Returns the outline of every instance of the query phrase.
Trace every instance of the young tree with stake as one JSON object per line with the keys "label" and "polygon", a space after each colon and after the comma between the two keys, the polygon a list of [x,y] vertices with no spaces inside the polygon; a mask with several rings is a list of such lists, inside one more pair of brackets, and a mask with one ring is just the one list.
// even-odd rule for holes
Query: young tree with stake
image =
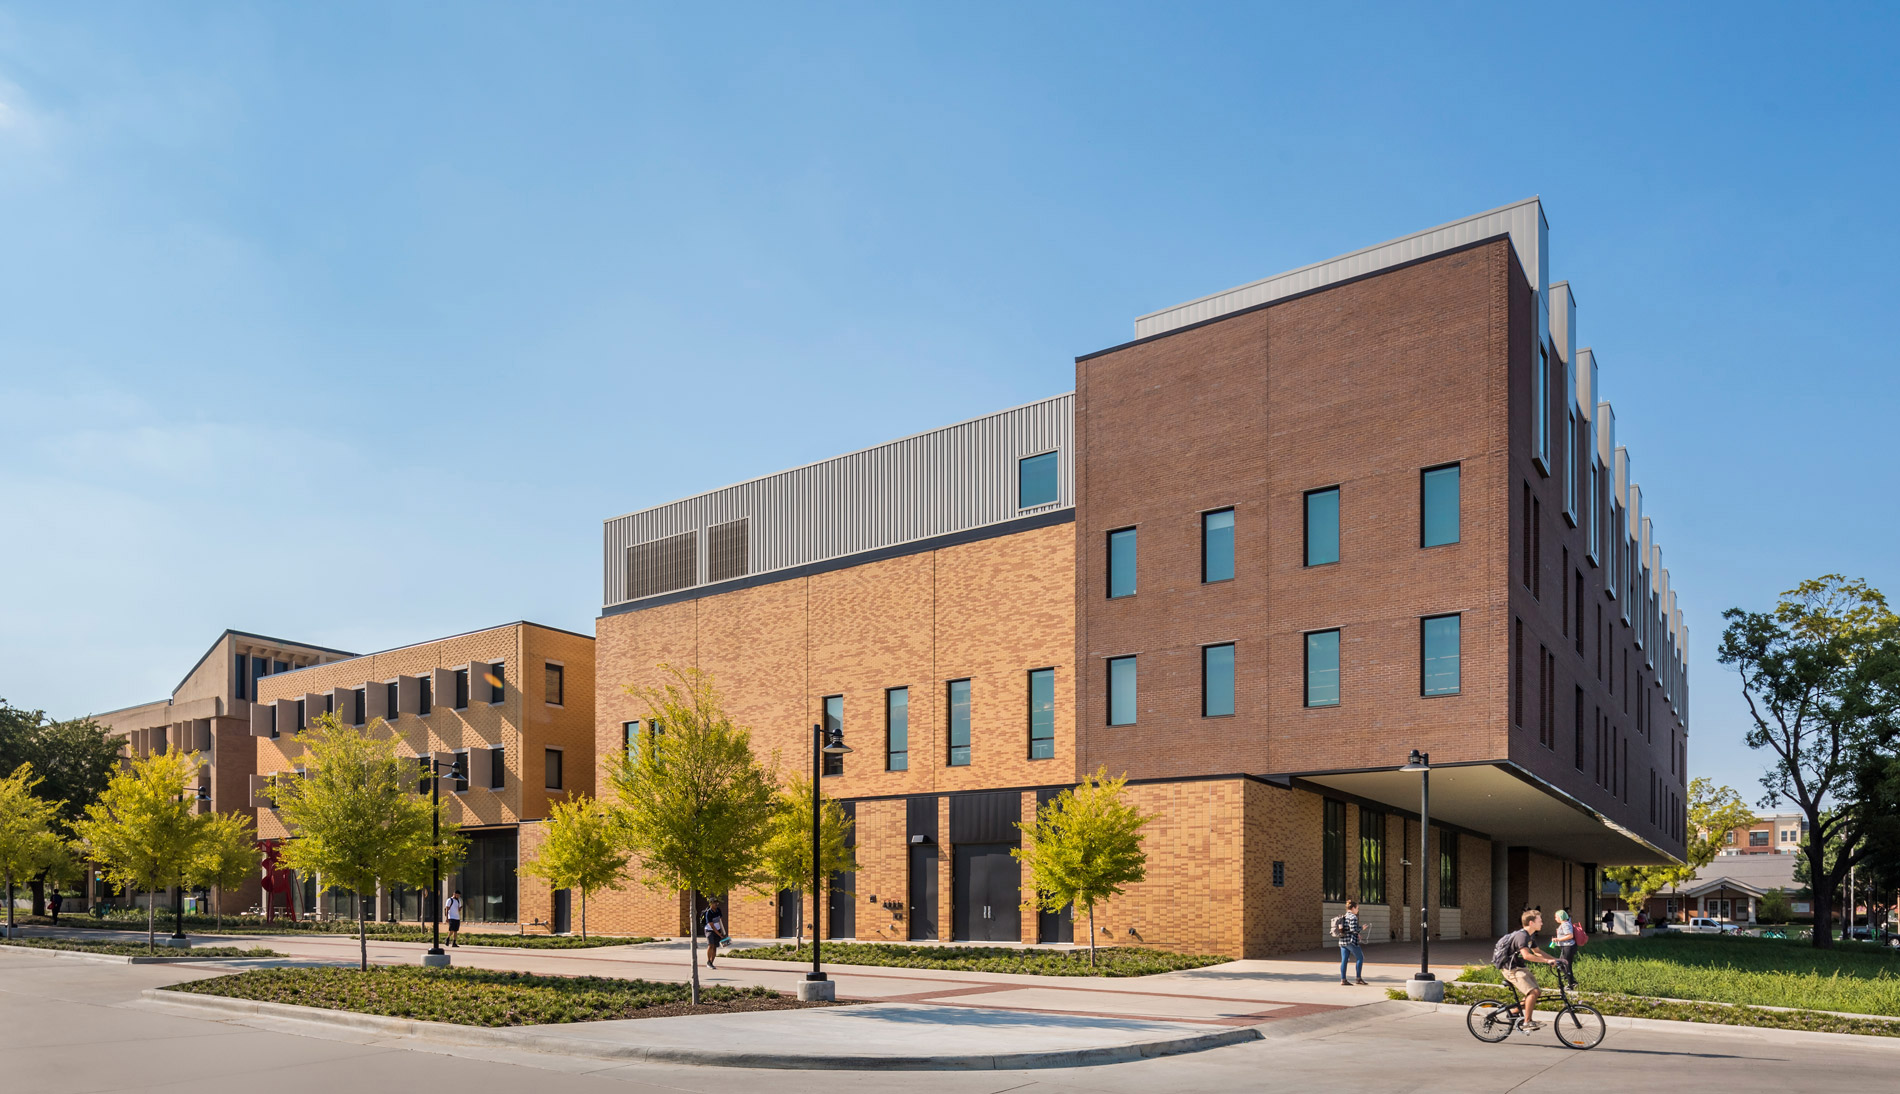
{"label": "young tree with stake", "polygon": [[604,888],[618,889],[627,876],[627,857],[615,838],[614,824],[599,800],[578,795],[567,802],[552,802],[543,844],[534,857],[522,863],[519,872],[545,880],[555,889],[576,889],[580,892],[581,938],[587,939],[587,901],[589,894]]}
{"label": "young tree with stake", "polygon": [[89,856],[115,885],[146,892],[148,909],[148,952],[155,949],[155,891],[181,882],[199,847],[203,831],[203,819],[192,812],[196,794],[190,789],[198,777],[199,754],[172,750],[135,760],[129,768],[114,775],[103,794],[73,826]]}
{"label": "young tree with stake", "polygon": [[21,763],[11,775],[0,779],[0,874],[4,875],[6,907],[6,925],[10,934],[15,925],[14,891],[17,880],[40,875],[63,851],[62,842],[52,828],[60,803],[45,800],[34,794],[42,780],[35,775],[31,763]]}
{"label": "young tree with stake", "polygon": [[204,834],[201,846],[188,871],[188,877],[193,887],[208,887],[214,890],[214,915],[217,928],[221,930],[222,890],[228,887],[234,888],[257,876],[262,858],[251,818],[240,814],[219,812],[203,815]]}
{"label": "young tree with stake", "polygon": [[[296,736],[307,752],[306,777],[280,777],[270,792],[278,812],[293,837],[284,843],[280,863],[307,876],[314,875],[356,893],[360,969],[367,971],[367,941],[364,896],[373,896],[379,883],[427,888],[438,849],[431,832],[435,814],[428,798],[417,792],[415,761],[398,754],[396,741],[380,718],[361,730],[326,712]],[[454,870],[465,853],[466,841],[446,816],[448,803],[443,801],[440,853],[444,872]]]}
{"label": "young tree with stake", "polygon": [[1096,964],[1096,934],[1093,917],[1096,905],[1122,892],[1125,885],[1144,880],[1146,858],[1141,829],[1154,818],[1122,800],[1127,777],[1109,778],[1104,767],[1041,807],[1033,824],[1016,824],[1024,836],[1023,846],[1010,852],[1027,867],[1034,898],[1025,907],[1057,912],[1072,904],[1087,913],[1091,968]]}
{"label": "young tree with stake", "polygon": [[[717,896],[755,877],[763,843],[776,811],[775,777],[752,753],[749,730],[731,722],[708,675],[700,670],[660,666],[670,679],[658,688],[629,688],[627,692],[644,700],[650,720],[660,722],[665,732],[650,734],[637,750],[623,754],[607,764],[608,782],[616,795],[608,806],[622,843],[642,869],[641,883],[657,890]],[[691,1004],[698,1005],[700,992],[697,924],[690,924]]]}

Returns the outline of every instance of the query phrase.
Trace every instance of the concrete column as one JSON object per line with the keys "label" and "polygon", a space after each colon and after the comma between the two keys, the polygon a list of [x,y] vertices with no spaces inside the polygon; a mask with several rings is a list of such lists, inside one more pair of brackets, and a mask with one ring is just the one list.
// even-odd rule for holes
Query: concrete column
{"label": "concrete column", "polygon": [[1499,936],[1514,927],[1509,921],[1509,875],[1508,848],[1504,842],[1494,837],[1491,843],[1491,899],[1492,935]]}

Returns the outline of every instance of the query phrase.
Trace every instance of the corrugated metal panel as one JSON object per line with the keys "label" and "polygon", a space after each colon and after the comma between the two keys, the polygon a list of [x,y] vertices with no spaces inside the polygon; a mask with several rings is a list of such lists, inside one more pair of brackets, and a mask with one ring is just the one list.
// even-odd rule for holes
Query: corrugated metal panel
{"label": "corrugated metal panel", "polygon": [[950,798],[949,839],[952,844],[1013,842],[1020,839],[1020,832],[1015,826],[1021,819],[1021,796],[1019,792],[999,791],[955,795]]}
{"label": "corrugated metal panel", "polygon": [[1135,337],[1143,338],[1436,254],[1502,234],[1508,234],[1520,261],[1541,296],[1548,288],[1547,227],[1538,198],[1529,199],[1331,259],[1139,317],[1135,324]]}
{"label": "corrugated metal panel", "polygon": [[[610,606],[633,599],[627,580],[629,547],[746,519],[748,572],[755,575],[980,527],[1073,506],[1073,393],[1023,406],[608,520],[604,528],[604,604]],[[1016,507],[1017,460],[1050,451],[1058,452],[1058,497],[1054,503],[1027,510]],[[709,560],[702,548],[695,562],[693,585],[709,581]]]}

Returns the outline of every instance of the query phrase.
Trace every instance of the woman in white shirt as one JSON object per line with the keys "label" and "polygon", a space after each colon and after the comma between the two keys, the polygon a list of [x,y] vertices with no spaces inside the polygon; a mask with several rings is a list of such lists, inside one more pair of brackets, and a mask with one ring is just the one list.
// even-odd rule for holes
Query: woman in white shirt
{"label": "woman in white shirt", "polygon": [[463,901],[461,892],[456,889],[445,905],[445,916],[449,930],[450,946],[459,946],[458,935],[463,913]]}

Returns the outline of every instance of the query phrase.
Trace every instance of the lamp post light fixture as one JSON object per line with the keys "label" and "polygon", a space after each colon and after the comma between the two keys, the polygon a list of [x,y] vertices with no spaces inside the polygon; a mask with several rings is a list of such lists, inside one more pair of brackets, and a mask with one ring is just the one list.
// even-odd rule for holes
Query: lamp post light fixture
{"label": "lamp post light fixture", "polygon": [[823,755],[841,755],[854,751],[843,742],[841,726],[827,731],[821,723],[813,725],[813,740],[811,790],[812,824],[812,887],[813,913],[812,917],[813,949],[812,968],[800,984],[798,994],[802,1001],[835,999],[835,988],[820,967],[820,936],[822,931],[821,832],[822,811],[819,784],[822,773]]}
{"label": "lamp post light fixture", "polygon": [[1408,982],[1407,989],[1410,998],[1437,1002],[1443,1000],[1443,988],[1429,968],[1429,889],[1434,880],[1429,853],[1429,754],[1412,749],[1401,772],[1418,772],[1421,776],[1420,880],[1420,929],[1421,951],[1419,972]]}
{"label": "lamp post light fixture", "polygon": [[432,946],[423,956],[423,965],[427,967],[448,967],[452,961],[440,944],[440,934],[442,905],[440,857],[440,833],[439,784],[445,772],[451,777],[458,776],[460,759],[444,763],[433,756],[425,757],[428,766],[432,809],[432,830],[433,848],[432,887],[430,900],[432,912]]}

